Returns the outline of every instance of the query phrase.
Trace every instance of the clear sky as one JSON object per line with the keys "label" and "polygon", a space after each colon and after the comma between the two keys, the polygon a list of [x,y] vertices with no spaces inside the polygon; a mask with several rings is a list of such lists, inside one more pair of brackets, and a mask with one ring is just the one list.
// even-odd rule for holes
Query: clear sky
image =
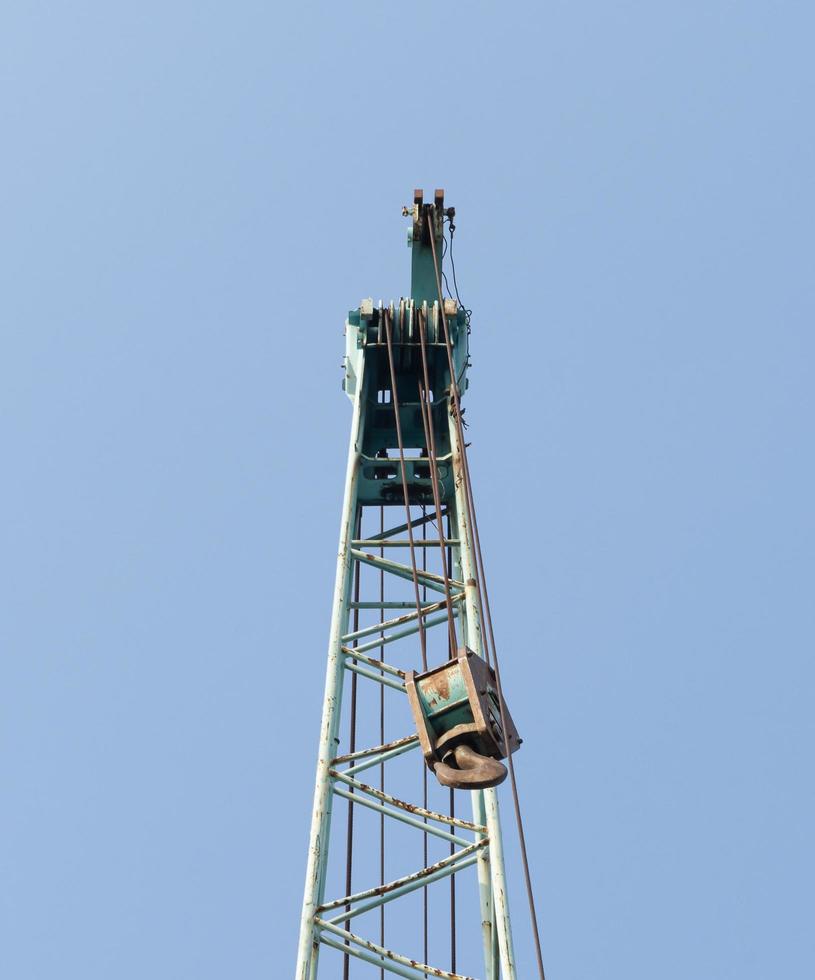
{"label": "clear sky", "polygon": [[[443,186],[458,211],[457,262],[462,298],[474,310],[469,414],[473,473],[508,696],[525,742],[518,763],[550,980],[752,980],[813,975],[813,792],[813,411],[813,6],[805,2],[287,3],[7,1],[0,12],[0,508],[0,974],[6,980],[263,980],[293,973],[350,408],[340,389],[343,316],[365,296],[388,299],[407,292],[410,266],[400,209],[416,186]],[[510,822],[506,824],[521,978],[532,977],[532,956]]]}

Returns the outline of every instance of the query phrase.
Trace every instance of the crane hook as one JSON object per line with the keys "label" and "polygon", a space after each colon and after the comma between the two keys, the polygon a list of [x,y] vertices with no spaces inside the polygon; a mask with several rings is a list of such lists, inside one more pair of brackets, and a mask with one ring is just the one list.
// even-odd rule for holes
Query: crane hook
{"label": "crane hook", "polygon": [[[499,785],[507,777],[507,769],[500,761],[480,754],[467,744],[458,744],[445,757],[445,761],[435,763],[434,770],[439,782],[454,789],[483,789]],[[455,767],[448,764],[451,756],[455,763]]]}

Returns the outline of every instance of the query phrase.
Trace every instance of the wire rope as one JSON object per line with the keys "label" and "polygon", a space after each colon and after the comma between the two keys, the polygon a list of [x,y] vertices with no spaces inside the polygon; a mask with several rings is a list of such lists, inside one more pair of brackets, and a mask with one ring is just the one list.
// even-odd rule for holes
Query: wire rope
{"label": "wire rope", "polygon": [[430,391],[426,349],[426,332],[424,311],[420,311],[419,328],[423,378],[418,378],[419,400],[427,449],[436,517],[445,597],[447,606],[448,632],[452,652],[449,656],[454,657],[457,644],[454,613],[445,551],[446,546],[443,528],[437,456],[432,416],[432,403],[427,399]]}
{"label": "wire rope", "polygon": [[[456,227],[452,220],[448,220],[448,224],[450,233],[450,239],[449,246],[446,252],[449,257],[452,271],[455,297],[460,308],[464,310],[466,323],[469,334],[472,310],[468,309],[463,303],[460,297],[457,282],[453,251],[453,240]],[[451,293],[442,267],[442,275],[449,295]],[[442,260],[442,266],[445,253],[443,251]]]}
{"label": "wire rope", "polygon": [[[465,491],[471,522],[479,583],[483,582],[484,603],[482,607],[493,653],[502,729],[507,732],[505,699],[503,693],[497,651],[495,646],[488,592],[484,578],[484,568],[474,504],[465,443],[461,424],[460,401],[453,365],[452,350],[443,302],[440,272],[433,230],[429,234],[446,345],[451,376],[451,393],[453,397],[460,445]],[[517,826],[539,976],[545,980],[540,936],[530,872],[527,848],[512,752],[507,752],[507,759]],[[428,211],[435,211],[435,206],[431,205]]]}
{"label": "wire rope", "polygon": [[[451,972],[456,973],[457,946],[456,942],[457,930],[456,895],[456,878],[453,874],[450,878],[450,920]],[[447,575],[452,578],[453,570],[453,554],[452,547],[448,544],[445,562]],[[449,802],[450,816],[455,818],[455,789],[449,788]],[[448,512],[447,519],[447,540],[450,541],[452,535],[451,518]],[[450,658],[454,659],[456,655],[456,650],[453,646],[450,650]],[[455,846],[451,841],[450,850],[451,856],[455,850]]]}
{"label": "wire rope", "polygon": [[427,670],[428,664],[427,660],[425,628],[420,597],[412,522],[407,481],[403,440],[402,435],[396,375],[394,364],[391,320],[389,308],[383,311],[392,394],[392,404],[394,411],[397,440],[400,462],[401,480],[403,489],[413,582],[417,615],[417,622],[420,638],[423,670]]}
{"label": "wire rope", "polygon": [[[429,898],[428,887],[426,884],[423,889],[423,960],[425,964],[429,963]],[[423,809],[428,810],[428,771],[427,766],[422,766],[423,778]],[[423,841],[423,867],[429,866],[429,835],[425,831],[422,835]],[[426,542],[427,538],[426,507],[422,504],[422,539]],[[425,544],[422,549],[422,570],[427,571],[427,548]],[[426,579],[424,579],[422,593],[423,604],[427,599],[427,592]],[[429,821],[426,815],[423,820],[426,826]],[[423,973],[426,979],[427,973]]]}
{"label": "wire rope", "polygon": [[[434,231],[432,227],[428,229],[439,301],[439,310],[442,321],[450,381],[450,391],[451,407],[455,422],[458,441],[460,449],[459,453],[464,481],[464,494],[467,523],[472,530],[475,516],[472,495],[468,490],[469,482],[469,471],[464,434],[464,427],[460,402],[460,393],[458,379],[456,375],[452,348],[444,305],[440,276],[440,269],[437,256]],[[484,607],[479,570],[477,564],[473,567],[479,611]],[[485,661],[491,667],[490,646],[482,630],[482,641]],[[435,210],[435,206],[430,206],[430,210]],[[426,221],[431,219],[426,215]]]}

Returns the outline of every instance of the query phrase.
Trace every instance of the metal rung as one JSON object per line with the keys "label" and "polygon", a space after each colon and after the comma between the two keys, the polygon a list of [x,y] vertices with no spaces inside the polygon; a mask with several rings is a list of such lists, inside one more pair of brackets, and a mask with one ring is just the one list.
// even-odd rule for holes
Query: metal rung
{"label": "metal rung", "polygon": [[[365,627],[346,634],[342,638],[342,643],[347,643],[353,640],[375,633],[384,631],[393,627],[402,625],[418,618],[415,603],[412,611],[396,618],[371,625]],[[447,607],[447,601],[445,599],[433,603],[421,606],[421,614],[424,616]],[[465,599],[464,593],[457,593],[451,596],[451,604]],[[454,610],[454,617],[458,611]]]}
{"label": "metal rung", "polygon": [[486,836],[487,830],[486,826],[435,812],[401,800],[356,780],[341,771],[330,769],[329,774],[333,777],[360,791],[376,798],[385,803],[407,811],[412,814],[476,833]]}
{"label": "metal rung", "polygon": [[[403,956],[356,935],[318,917],[314,922],[320,929],[324,929],[351,943],[363,948],[359,951],[347,946],[339,947],[354,956],[367,950],[371,955],[370,959],[360,956],[360,957],[402,976],[414,978],[421,978],[427,975],[445,980],[473,980],[473,978],[442,970]],[[386,961],[406,967],[415,972],[398,972],[390,967]],[[324,936],[319,938],[324,942]]]}
{"label": "metal rung", "polygon": [[[388,540],[370,539],[356,539],[351,542],[354,547],[363,548],[379,548],[383,547],[400,548],[407,548],[411,547],[411,543],[409,539],[392,539]],[[413,542],[413,547],[418,548],[457,547],[460,543],[459,538],[446,540],[434,539],[416,538]]]}
{"label": "metal rung", "polygon": [[[416,605],[415,601],[351,601],[349,604],[349,609],[415,609]],[[421,602],[422,608],[436,604],[432,602]]]}
{"label": "metal rung", "polygon": [[418,742],[418,735],[413,734],[394,741],[366,749],[356,751],[339,756],[332,760],[332,766],[357,759],[366,758],[373,755],[377,755],[398,748],[411,745]]}
{"label": "metal rung", "polygon": [[[419,632],[418,621],[414,621],[413,625],[407,626],[355,648],[349,648],[353,656],[384,646]],[[447,612],[427,618],[424,623],[425,630],[443,624],[447,624],[448,620]],[[458,615],[457,608],[453,615]]]}
{"label": "metal rung", "polygon": [[370,657],[363,653],[358,652],[355,648],[343,646],[342,649],[343,654],[356,660],[360,660],[369,666],[378,670],[396,677],[404,679],[407,672],[392,666],[380,660]]}
{"label": "metal rung", "polygon": [[399,681],[390,679],[387,675],[379,674],[374,671],[346,661],[345,668],[350,671],[398,691],[404,694],[406,689],[404,683]]}
{"label": "metal rung", "polygon": [[390,809],[379,803],[365,797],[346,790],[334,784],[333,791],[336,795],[413,827],[443,840],[463,846],[468,844],[467,840],[411,817],[401,811]]}
{"label": "metal rung", "polygon": [[[359,561],[395,575],[402,578],[413,580],[414,573],[421,585],[438,592],[444,592],[444,577],[422,569],[414,569],[407,565],[351,548],[351,556]],[[463,582],[448,577],[449,586],[458,590],[462,590],[466,587]]]}
{"label": "metal rung", "polygon": [[[397,893],[404,894],[409,891],[424,887],[426,882],[433,879],[443,871],[448,875],[461,862],[472,857],[477,859],[477,852],[486,846],[486,840],[468,844],[460,850],[429,866],[385,884],[321,904],[317,911],[322,913],[354,904],[363,900],[373,898],[380,899]],[[334,924],[343,920],[343,913],[336,917],[328,920]],[[361,909],[351,909],[349,917],[361,914]]]}
{"label": "metal rung", "polygon": [[414,740],[406,741],[378,755],[372,756],[361,762],[343,771],[347,775],[357,774],[368,769],[381,764],[419,747],[419,742],[418,737]]}
{"label": "metal rung", "polygon": [[[410,527],[412,529],[419,527],[429,522],[435,522],[437,516],[435,514],[428,514],[421,518],[413,519],[410,525],[405,523],[397,527],[394,527],[372,536],[372,540],[377,542],[377,546],[384,540],[405,531]],[[442,518],[448,516],[449,511],[445,508],[441,513]],[[449,454],[443,458],[446,460],[450,458]]]}

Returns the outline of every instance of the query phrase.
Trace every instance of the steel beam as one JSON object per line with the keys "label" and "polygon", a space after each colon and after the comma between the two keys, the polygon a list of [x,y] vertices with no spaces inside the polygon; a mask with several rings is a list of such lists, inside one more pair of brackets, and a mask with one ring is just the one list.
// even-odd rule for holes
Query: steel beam
{"label": "steel beam", "polygon": [[451,863],[449,859],[436,863],[437,870],[422,869],[423,872],[430,872],[420,877],[421,871],[405,877],[402,884],[392,890],[382,892],[376,888],[374,897],[349,911],[345,910],[329,920],[333,923],[338,923],[362,914],[389,903],[411,892],[419,890],[437,881],[457,873],[475,864],[478,856],[473,852],[468,855]]}
{"label": "steel beam", "polygon": [[316,974],[318,948],[314,941],[314,914],[323,897],[332,805],[332,791],[329,769],[337,747],[345,660],[341,650],[341,637],[347,631],[348,611],[351,589],[351,541],[354,535],[357,511],[357,492],[362,435],[367,401],[363,358],[360,378],[353,403],[353,413],[341,518],[323,709],[320,731],[317,771],[297,957],[295,980],[306,980]]}
{"label": "steel beam", "polygon": [[378,673],[356,664],[345,661],[345,669],[385,686],[405,694],[406,689],[403,681],[393,680],[384,673]]}
{"label": "steel beam", "polygon": [[[481,800],[474,799],[474,822],[482,818],[482,799],[491,842],[489,854],[489,890],[482,863],[479,878],[482,918],[482,939],[485,956],[485,968],[488,978],[493,968],[492,952],[493,936],[489,920],[483,913],[489,902],[494,908],[494,925],[499,947],[503,980],[517,980],[507,895],[499,814],[496,788],[483,789]],[[478,656],[483,656],[483,644],[472,531],[467,508],[462,452],[455,418],[451,412],[448,416],[450,443],[453,448],[453,460],[455,492],[454,516],[461,545],[458,552],[465,589],[466,619],[467,624],[466,643]]]}
{"label": "steel beam", "polygon": [[467,845],[468,841],[454,834],[443,831],[430,824],[412,817],[398,809],[388,807],[359,793],[354,793],[336,785],[334,789],[334,794],[420,830],[427,834],[463,846]]}
{"label": "steel beam", "polygon": [[347,941],[378,955],[391,962],[401,965],[442,980],[473,980],[473,978],[450,972],[417,961],[396,953],[346,930],[340,928],[334,924],[318,917],[316,921],[317,926]]}

